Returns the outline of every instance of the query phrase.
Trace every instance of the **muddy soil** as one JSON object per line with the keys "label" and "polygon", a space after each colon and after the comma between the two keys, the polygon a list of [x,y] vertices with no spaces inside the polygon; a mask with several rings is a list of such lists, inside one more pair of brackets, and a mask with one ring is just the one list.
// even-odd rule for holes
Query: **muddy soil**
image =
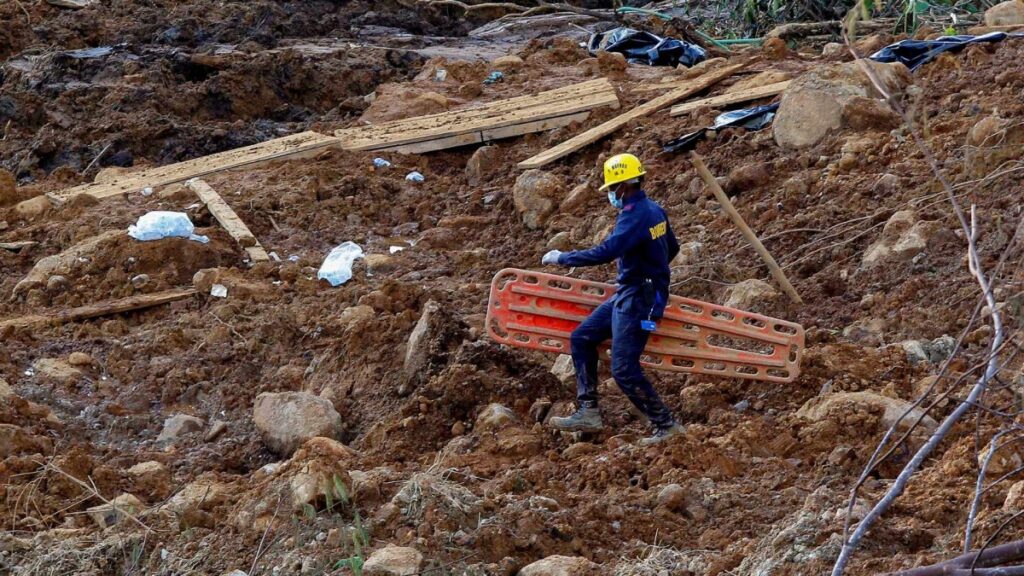
{"label": "muddy soil", "polygon": [[[839,133],[801,152],[780,149],[770,132],[725,131],[697,148],[713,171],[727,181],[747,172],[733,202],[786,270],[805,302],[799,307],[780,297],[751,304],[753,309],[804,324],[809,339],[800,379],[784,385],[657,372],[651,380],[688,428],[685,438],[654,449],[635,444],[649,429],[609,380],[602,385],[606,432],[586,437],[551,432],[544,421],[572,410],[573,389],[550,372],[554,356],[495,345],[483,331],[489,281],[502,267],[537,268],[552,236],[567,231],[572,247],[589,246],[615,219],[598,187],[602,160],[623,149],[645,158],[650,194],[664,206],[682,243],[700,242],[698,256],[675,267],[673,293],[723,303],[736,282],[769,276],[762,263],[700,185],[686,155],[661,154],[661,143],[712,121],[711,110],[676,118],[654,114],[546,169],[568,191],[585,184],[591,191],[579,205],[557,211],[540,229],[529,229],[514,207],[515,163],[617,113],[599,109],[584,125],[498,142],[497,162],[477,186],[466,180],[471,148],[414,156],[333,151],[308,159],[207,177],[276,260],[255,266],[183,186],[99,202],[77,201],[31,221],[0,211],[0,242],[35,241],[20,251],[0,250],[0,319],[214,280],[228,289],[226,299],[205,294],[149,310],[56,326],[0,331],[0,376],[11,388],[0,411],[0,573],[161,574],[349,574],[352,561],[391,544],[416,548],[425,556],[422,574],[508,574],[550,555],[584,556],[607,574],[827,574],[837,553],[850,489],[885,431],[885,409],[856,402],[811,419],[800,407],[828,394],[865,392],[910,401],[943,358],[912,359],[899,343],[960,336],[979,301],[957,225],[925,161],[902,129]],[[447,108],[510,97],[607,75],[620,90],[624,110],[650,96],[630,88],[677,72],[595,62],[570,39],[538,39],[517,52],[524,60],[497,85],[482,86],[489,64],[370,52],[305,55],[278,49],[284,38],[329,36],[356,22],[424,32],[398,1],[392,10],[352,3],[170,4],[143,14],[124,2],[102,17],[92,8],[69,15],[41,4],[28,7],[37,27],[6,30],[7,61],[0,97],[21,111],[0,148],[0,165],[15,172],[25,196],[87,181],[99,166],[163,164],[308,128],[324,131],[353,124],[370,107],[389,118],[409,115],[404,94],[437,93]],[[942,57],[915,74],[914,114],[948,176],[967,190],[979,157],[966,146],[970,130],[990,115],[1020,119],[1024,45],[1006,42]],[[958,555],[977,468],[974,421],[959,425],[857,555],[848,575],[875,574]],[[269,451],[253,423],[253,404],[260,393],[304,391],[330,401],[342,423],[335,442],[312,441],[289,458]],[[985,233],[979,237],[982,263],[991,269],[1008,246],[1020,219],[1021,181],[1011,168],[968,189]],[[936,231],[917,258],[867,267],[862,260],[894,212],[911,208]],[[119,233],[149,210],[186,211],[210,244],[177,239],[139,243]],[[316,269],[330,248],[349,239],[374,258],[357,261],[354,279],[336,289],[316,280]],[[924,437],[916,432],[865,482],[855,515],[880,496]],[[1006,482],[991,490],[982,502],[977,531],[985,539],[1014,513]],[[148,511],[102,530],[87,509],[131,493]],[[816,54],[790,53],[782,61],[765,58],[715,91],[769,68],[797,74],[827,62]],[[977,328],[951,369],[966,372],[983,358],[990,335]],[[45,284],[17,287],[42,257],[73,253]],[[999,296],[1013,315],[1018,260],[1004,264]],[[166,420],[179,414],[200,418],[200,430],[160,439]],[[294,499],[310,476],[344,483],[344,495],[318,485],[310,498]],[[65,50],[114,44],[104,57],[76,59]],[[607,282],[615,269],[605,265],[572,274]],[[437,310],[423,338],[410,338],[426,309]],[[990,397],[995,406],[1013,402],[1011,391],[997,388]],[[392,167],[375,171],[373,156],[386,156]],[[1012,523],[999,541],[1024,536]],[[510,417],[492,418],[494,403],[508,408]],[[404,179],[411,169],[425,174],[423,184]],[[410,350],[424,360],[408,371]],[[173,27],[183,40],[160,40]],[[451,23],[428,34],[456,33]],[[108,152],[84,169],[108,142]]]}

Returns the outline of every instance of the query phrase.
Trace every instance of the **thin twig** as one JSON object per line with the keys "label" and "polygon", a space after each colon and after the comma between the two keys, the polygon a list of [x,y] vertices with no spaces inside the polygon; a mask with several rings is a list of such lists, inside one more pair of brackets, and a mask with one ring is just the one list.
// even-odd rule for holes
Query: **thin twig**
{"label": "thin twig", "polygon": [[103,155],[112,145],[112,142],[107,144],[95,158],[88,164],[82,174],[88,173],[90,169]]}

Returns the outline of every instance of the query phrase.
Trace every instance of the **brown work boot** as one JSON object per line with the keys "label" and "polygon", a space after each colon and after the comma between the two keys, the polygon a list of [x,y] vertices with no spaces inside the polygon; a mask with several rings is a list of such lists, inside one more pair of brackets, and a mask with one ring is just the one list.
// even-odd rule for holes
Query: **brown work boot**
{"label": "brown work boot", "polygon": [[667,440],[677,437],[681,437],[684,433],[684,427],[678,424],[673,424],[672,426],[665,428],[657,428],[652,436],[640,440],[639,444],[645,447],[652,446],[663,443]]}
{"label": "brown work boot", "polygon": [[600,412],[598,408],[582,407],[577,410],[573,415],[566,417],[552,417],[549,421],[550,426],[561,431],[570,432],[596,432],[602,430],[603,426]]}

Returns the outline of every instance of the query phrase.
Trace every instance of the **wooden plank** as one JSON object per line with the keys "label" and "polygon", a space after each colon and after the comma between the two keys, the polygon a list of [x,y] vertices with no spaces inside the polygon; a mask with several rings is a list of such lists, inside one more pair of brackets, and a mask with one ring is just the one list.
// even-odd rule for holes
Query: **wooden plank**
{"label": "wooden plank", "polygon": [[674,106],[669,113],[673,116],[679,116],[704,107],[715,108],[732,104],[754,100],[780,94],[789,87],[792,81],[785,81],[727,94],[687,102]]}
{"label": "wooden plank", "polygon": [[771,274],[794,303],[802,304],[802,299],[772,256],[763,245],[756,235],[735,208],[699,155],[695,152],[691,152],[690,157],[698,174],[704,182],[706,187],[712,192],[721,206],[749,243],[759,255],[768,267]]}
{"label": "wooden plank", "polygon": [[186,184],[203,202],[214,217],[229,234],[244,248],[257,245],[257,240],[247,226],[217,192],[212,189],[206,182],[200,179],[190,179]]}
{"label": "wooden plank", "polygon": [[704,90],[736,73],[748,64],[742,63],[710,72],[696,79],[689,84],[658,97],[602,124],[565,141],[552,148],[519,163],[519,168],[526,169],[539,168],[570,154],[615,132],[633,120],[646,116],[687,97]]}
{"label": "wooden plank", "polygon": [[[509,99],[517,102],[517,106],[509,106],[506,101],[500,101],[483,108],[449,112],[397,121],[377,125],[338,130],[334,134],[343,141],[342,147],[351,150],[372,150],[391,149],[398,146],[434,140],[448,139],[456,145],[471,143],[470,139],[460,139],[452,137],[565,116],[591,110],[597,107],[619,105],[618,97],[613,87],[606,80],[591,84],[591,88],[581,92],[576,86],[572,92],[553,97],[546,92],[532,97]],[[440,149],[431,144],[430,149]]]}
{"label": "wooden plank", "polygon": [[373,150],[386,150],[409,154],[415,154],[446,149],[473,144],[484,143],[496,140],[538,132],[566,126],[572,123],[585,120],[589,115],[589,111],[577,113],[513,125],[484,130],[476,132],[399,146],[386,146]]}
{"label": "wooden plank", "polygon": [[53,201],[60,203],[80,194],[87,194],[99,199],[115,196],[147,187],[158,187],[176,183],[226,170],[251,167],[272,161],[316,155],[329,147],[340,145],[340,139],[310,131],[267,141],[257,144],[186,161],[127,174],[108,182],[86,184],[67,189],[48,195]]}
{"label": "wooden plank", "polygon": [[614,89],[606,78],[580,83],[536,94],[510,98],[462,109],[370,125],[338,130],[348,137],[356,139],[376,136],[383,133],[400,133],[422,129],[426,130],[447,128],[456,120],[467,124],[501,116],[506,113],[541,107],[549,107],[557,103],[568,101],[576,102],[582,99],[589,99],[601,94],[614,93]]}
{"label": "wooden plank", "polygon": [[194,288],[187,289],[175,289],[148,294],[138,295],[120,299],[64,310],[54,314],[24,316],[0,321],[0,331],[7,329],[18,329],[47,324],[59,324],[73,322],[148,308],[187,298],[198,293]]}
{"label": "wooden plank", "polygon": [[251,262],[265,262],[271,260],[265,249],[261,245],[257,245],[244,248]]}

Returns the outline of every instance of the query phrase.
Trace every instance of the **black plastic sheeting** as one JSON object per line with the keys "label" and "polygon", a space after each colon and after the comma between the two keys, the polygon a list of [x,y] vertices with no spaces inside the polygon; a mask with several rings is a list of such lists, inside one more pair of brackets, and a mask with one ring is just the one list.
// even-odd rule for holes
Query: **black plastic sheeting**
{"label": "black plastic sheeting", "polygon": [[[1002,32],[993,32],[979,36],[967,35],[946,36],[931,40],[904,40],[886,47],[873,54],[868,58],[883,63],[901,62],[913,71],[935,58],[942,53],[949,51],[959,51],[971,44],[1000,42],[1011,36]],[[1019,37],[1022,35],[1014,34],[1013,36]]]}
{"label": "black plastic sheeting", "polygon": [[702,47],[672,38],[662,38],[651,33],[624,27],[619,27],[606,32],[592,34],[587,47],[591,55],[596,55],[598,51],[604,51],[622,53],[628,62],[656,66],[675,66],[679,64],[690,67],[706,59],[708,54]]}
{"label": "black plastic sheeting", "polygon": [[714,125],[685,135],[668,142],[663,145],[664,152],[678,152],[691,150],[706,137],[707,131],[712,130],[720,130],[725,128],[738,127],[753,131],[761,130],[771,124],[779,105],[779,103],[725,112],[716,117]]}

